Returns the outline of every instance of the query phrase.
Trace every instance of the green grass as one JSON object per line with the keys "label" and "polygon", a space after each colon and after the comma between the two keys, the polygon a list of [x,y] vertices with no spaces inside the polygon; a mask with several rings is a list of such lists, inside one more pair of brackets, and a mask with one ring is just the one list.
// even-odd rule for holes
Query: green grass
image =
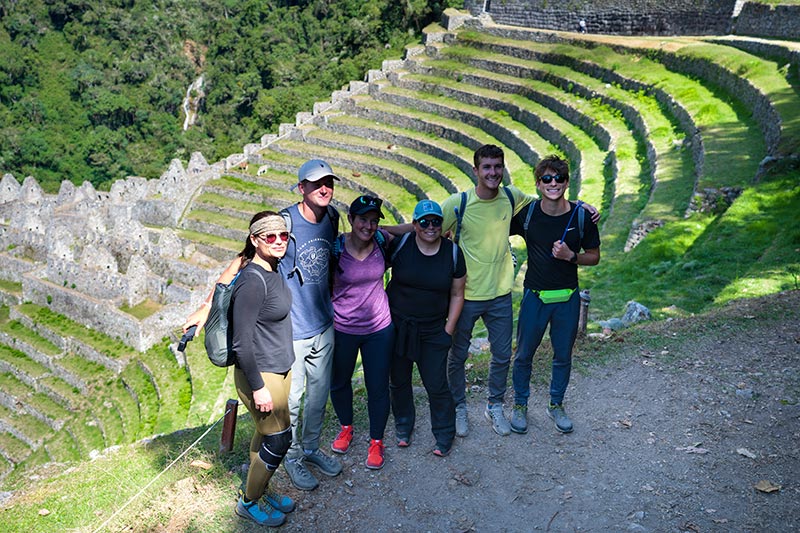
{"label": "green grass", "polygon": [[8,293],[20,295],[22,292],[22,285],[20,282],[16,282],[0,279],[0,291],[8,292]]}
{"label": "green grass", "polygon": [[233,372],[226,368],[221,368],[214,365],[209,361],[204,348],[204,332],[200,332],[192,342],[188,344],[185,353],[191,378],[192,396],[192,403],[187,418],[187,425],[191,427],[206,424],[219,415],[218,410],[222,408],[226,399],[236,397],[235,389],[227,384],[226,377]]}
{"label": "green grass", "polygon": [[2,431],[0,434],[0,447],[4,452],[15,463],[19,463],[29,456],[31,452],[31,448],[26,443],[9,433]]}
{"label": "green grass", "polygon": [[[365,97],[357,97],[353,100],[368,113],[381,113],[396,121],[405,121],[411,119],[412,124],[419,127],[421,133],[434,137],[442,137],[447,139],[460,138],[467,138],[479,146],[483,144],[493,144],[502,146],[502,142],[479,128],[463,122],[435,114],[421,111],[415,108],[407,108]],[[505,156],[505,165],[512,178],[513,183],[527,192],[531,192],[533,188],[530,178],[523,179],[527,176],[532,176],[532,170],[530,165],[514,152],[506,151]]]}
{"label": "green grass", "polygon": [[25,353],[0,343],[0,359],[20,371],[23,372],[32,378],[39,378],[51,372],[47,367],[28,357]]}
{"label": "green grass", "polygon": [[179,229],[177,233],[181,238],[189,240],[193,242],[221,248],[225,250],[229,250],[235,254],[239,252],[243,247],[243,243],[236,240],[226,238],[206,233],[202,233],[197,231],[185,229]]}
{"label": "green grass", "polygon": [[164,306],[148,298],[136,305],[131,307],[126,304],[120,305],[120,310],[140,320],[143,320],[159,311]]}
{"label": "green grass", "polygon": [[158,404],[166,408],[159,410],[159,416],[155,431],[160,432],[170,431],[185,425],[192,398],[192,391],[188,373],[184,368],[180,368],[166,343],[159,343],[139,357],[140,364],[144,365],[151,374],[159,393]]}
{"label": "green grass", "polygon": [[100,332],[93,330],[51,310],[31,303],[21,304],[17,309],[36,323],[44,326],[62,337],[71,337],[94,349],[100,353],[114,359],[120,359],[130,356],[136,352],[131,347]]}

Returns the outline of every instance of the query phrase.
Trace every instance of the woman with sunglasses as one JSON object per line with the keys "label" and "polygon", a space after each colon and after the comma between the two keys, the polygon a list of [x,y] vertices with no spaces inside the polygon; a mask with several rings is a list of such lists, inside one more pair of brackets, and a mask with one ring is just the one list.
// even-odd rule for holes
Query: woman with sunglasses
{"label": "woman with sunglasses", "polygon": [[294,510],[295,504],[291,498],[278,495],[268,489],[268,483],[289,449],[291,438],[288,398],[291,382],[291,369],[294,359],[290,311],[292,302],[291,293],[284,278],[278,272],[278,262],[285,254],[289,236],[283,217],[273,211],[262,211],[252,218],[245,246],[239,255],[242,264],[231,295],[230,312],[231,348],[235,358],[234,380],[239,398],[249,411],[255,423],[255,432],[250,444],[250,464],[243,492],[236,505],[236,513],[259,524],[274,527],[282,525],[286,518],[285,514]]}
{"label": "woman with sunglasses", "polygon": [[415,361],[429,400],[432,432],[435,438],[434,454],[443,458],[449,453],[455,436],[455,405],[447,382],[447,359],[453,332],[464,303],[464,291],[466,280],[466,265],[462,252],[452,241],[442,238],[442,210],[439,204],[430,200],[422,200],[416,206],[413,214],[412,231],[399,238],[392,254],[392,279],[387,288],[392,318],[398,332],[391,365],[391,401],[395,422],[397,446],[409,447],[415,422],[415,411],[412,387],[412,370]]}
{"label": "woman with sunglasses", "polygon": [[389,369],[391,352],[394,341],[394,331],[384,284],[384,276],[387,266],[385,245],[393,236],[381,231],[378,235],[378,220],[383,217],[381,209],[382,201],[374,197],[362,195],[350,204],[348,219],[353,229],[336,240],[331,263],[333,272],[332,295],[335,339],[330,394],[332,404],[341,425],[341,430],[331,445],[332,451],[342,454],[347,452],[353,438],[353,393],[352,380],[357,358],[360,351],[367,396],[370,441],[365,466],[371,469],[380,469],[384,464],[384,433],[390,410],[389,390]]}

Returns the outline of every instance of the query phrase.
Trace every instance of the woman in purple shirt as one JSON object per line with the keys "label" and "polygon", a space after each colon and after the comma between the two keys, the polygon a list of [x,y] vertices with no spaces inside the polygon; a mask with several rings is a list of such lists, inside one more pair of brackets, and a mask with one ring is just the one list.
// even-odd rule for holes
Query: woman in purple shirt
{"label": "woman in purple shirt", "polygon": [[341,425],[341,431],[331,445],[332,451],[343,454],[347,452],[353,437],[353,397],[352,378],[358,354],[360,350],[367,395],[370,439],[366,468],[379,469],[384,465],[384,448],[383,437],[390,410],[389,387],[390,360],[395,334],[384,285],[384,274],[386,269],[385,246],[393,237],[385,232],[378,233],[378,220],[383,217],[380,199],[368,196],[360,196],[350,205],[348,218],[353,230],[339,237],[338,244],[334,246],[333,271],[333,295],[335,342],[330,394],[332,403]]}

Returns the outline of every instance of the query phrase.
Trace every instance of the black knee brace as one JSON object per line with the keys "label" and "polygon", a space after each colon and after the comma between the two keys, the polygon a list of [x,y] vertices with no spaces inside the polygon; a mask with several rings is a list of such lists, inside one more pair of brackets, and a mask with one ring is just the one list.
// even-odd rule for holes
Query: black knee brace
{"label": "black knee brace", "polygon": [[291,428],[287,429],[279,433],[267,435],[263,436],[259,452],[259,456],[266,465],[267,469],[274,472],[278,467],[290,447],[292,439]]}

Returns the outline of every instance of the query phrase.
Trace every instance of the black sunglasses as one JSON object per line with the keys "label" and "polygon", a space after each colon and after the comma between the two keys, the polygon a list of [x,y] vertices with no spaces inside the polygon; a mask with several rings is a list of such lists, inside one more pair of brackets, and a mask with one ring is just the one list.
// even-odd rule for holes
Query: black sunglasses
{"label": "black sunglasses", "polygon": [[435,228],[441,227],[442,223],[442,219],[438,217],[432,218],[422,218],[417,221],[419,225],[422,229],[426,229],[430,226],[433,226]]}
{"label": "black sunglasses", "polygon": [[551,181],[555,180],[555,182],[560,184],[567,181],[567,177],[558,174],[554,176],[548,175],[544,175],[539,178],[543,183],[547,184],[551,183]]}

